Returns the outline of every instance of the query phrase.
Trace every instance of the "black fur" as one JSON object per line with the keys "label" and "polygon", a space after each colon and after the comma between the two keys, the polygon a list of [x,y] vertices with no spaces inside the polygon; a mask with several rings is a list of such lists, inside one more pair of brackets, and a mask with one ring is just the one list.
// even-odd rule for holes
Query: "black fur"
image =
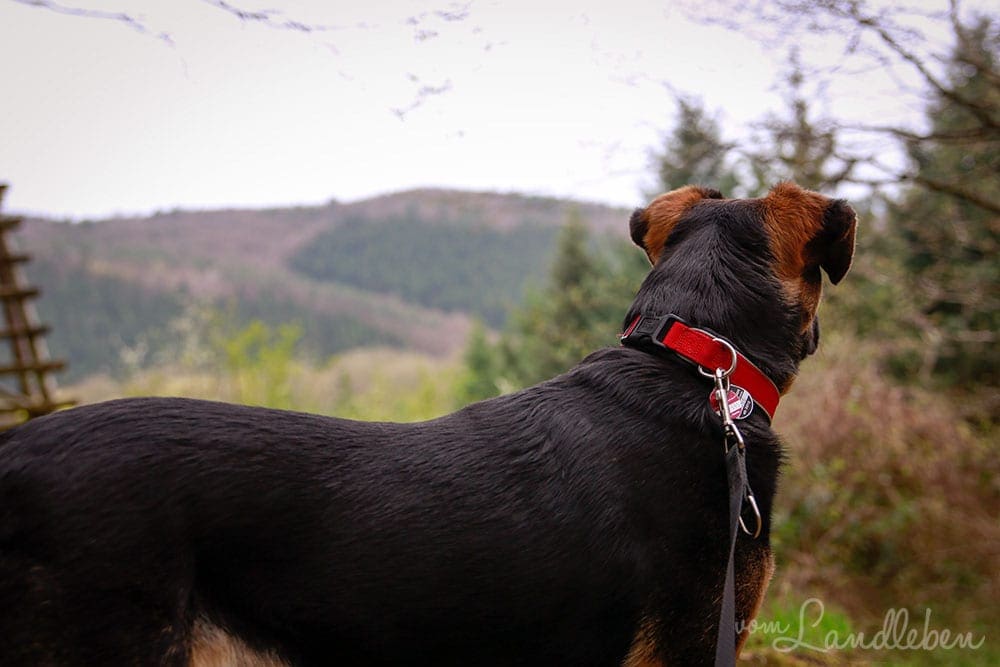
{"label": "black fur", "polygon": [[[640,627],[662,657],[687,666],[712,662],[727,553],[727,495],[721,431],[708,406],[709,383],[684,362],[623,347],[597,351],[563,376],[514,394],[478,403],[445,417],[420,424],[368,423],[186,399],[129,399],[78,408],[35,420],[3,435],[0,444],[0,665],[186,664],[190,630],[196,618],[207,618],[257,648],[273,650],[296,665],[617,665],[624,659]],[[782,299],[754,202],[705,200],[681,220],[627,315],[673,313],[725,335],[778,384],[792,377],[807,345],[796,328],[802,315]],[[737,550],[737,572],[767,549],[771,507],[781,454],[779,443],[759,410],[740,425],[748,444],[749,477],[764,517],[764,533],[755,541],[741,535]]]}

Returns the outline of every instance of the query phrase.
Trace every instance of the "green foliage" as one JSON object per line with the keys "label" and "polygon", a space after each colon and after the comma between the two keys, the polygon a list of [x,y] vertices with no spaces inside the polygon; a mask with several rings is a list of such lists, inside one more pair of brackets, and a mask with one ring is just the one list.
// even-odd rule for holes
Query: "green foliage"
{"label": "green foliage", "polygon": [[[911,315],[912,325],[920,332],[922,349],[916,360],[917,376],[926,381],[932,376],[949,384],[980,382],[996,385],[1000,380],[1000,348],[997,344],[997,332],[1000,328],[1000,220],[996,211],[977,204],[973,198],[950,195],[949,189],[958,189],[984,201],[995,197],[1000,179],[1000,87],[989,75],[1000,58],[1000,31],[995,23],[984,20],[964,35],[955,49],[948,71],[949,87],[967,103],[957,104],[952,96],[939,95],[927,109],[932,140],[909,143],[909,154],[915,166],[915,182],[891,211],[891,228],[901,241],[901,263],[906,275],[906,289],[913,294],[915,308]],[[982,112],[992,116],[992,130],[982,130]],[[969,63],[987,63],[983,68]],[[968,102],[981,107],[975,111]],[[961,141],[954,137],[972,137]]]}
{"label": "green foliage", "polygon": [[602,251],[590,249],[587,229],[579,219],[572,219],[561,231],[549,281],[543,291],[527,295],[525,305],[512,313],[511,323],[497,344],[496,387],[505,391],[534,384],[564,372],[591,352],[614,343],[621,328],[623,305],[630,301],[648,267],[641,252],[619,241],[608,243]]}
{"label": "green foliage", "polygon": [[440,416],[454,409],[454,399],[453,388],[457,381],[457,370],[451,366],[443,366],[439,363],[423,363],[408,374],[401,376],[397,369],[388,366],[383,359],[375,369],[367,368],[360,372],[347,369],[338,371],[337,386],[332,407],[327,412],[335,416],[370,421],[388,421],[405,422],[425,420]]}
{"label": "green foliage", "polygon": [[463,371],[456,387],[456,400],[459,405],[463,405],[498,395],[501,391],[497,384],[500,370],[497,357],[487,338],[486,330],[481,323],[477,322],[470,333],[466,348],[463,354]]}
{"label": "green foliage", "polygon": [[94,373],[121,373],[128,362],[122,355],[122,350],[142,351],[159,348],[169,343],[166,323],[181,315],[186,295],[151,291],[116,277],[102,274],[79,262],[54,261],[40,256],[27,265],[27,274],[31,283],[41,287],[44,296],[37,303],[40,320],[53,328],[47,339],[52,356],[71,362],[60,378],[65,381],[72,381]]}
{"label": "green foliage", "polygon": [[732,145],[723,141],[718,121],[709,115],[699,100],[682,96],[677,98],[677,119],[670,135],[666,137],[663,148],[654,157],[658,190],[649,197],[690,184],[696,184],[714,187],[727,196],[743,196],[747,194],[742,179],[732,166]]}
{"label": "green foliage", "polygon": [[290,263],[294,269],[314,279],[344,283],[371,291],[392,293],[425,306],[448,310],[461,310],[473,313],[493,326],[502,325],[511,306],[518,302],[526,282],[542,275],[551,255],[555,229],[526,223],[506,232],[476,223],[431,223],[414,218],[369,220],[354,218],[317,237],[294,256]]}
{"label": "green foliage", "polygon": [[592,348],[588,340],[591,320],[596,314],[593,306],[596,299],[595,282],[590,278],[597,274],[597,267],[587,248],[588,234],[582,223],[576,219],[564,227],[559,237],[557,252],[551,271],[550,283],[544,292],[530,296],[525,308],[517,312],[512,329],[501,343],[502,356],[505,367],[505,380],[519,386],[525,386],[553,376],[564,371],[584,357]]}
{"label": "green foliage", "polygon": [[842,640],[856,631],[847,614],[835,605],[828,604],[817,598],[806,598],[780,594],[768,596],[759,614],[749,627],[750,632],[746,646],[748,651],[763,652],[775,656],[795,650],[802,655],[815,650],[811,647],[825,648],[826,640],[832,634]]}
{"label": "green foliage", "polygon": [[271,327],[258,321],[242,326],[226,322],[224,313],[214,311],[217,327],[209,338],[194,336],[185,344],[186,354],[159,366],[135,369],[124,381],[100,376],[72,387],[73,395],[88,403],[123,396],[176,395],[294,410],[357,419],[383,421],[419,421],[443,415],[454,408],[454,387],[459,375],[458,364],[405,351],[382,349],[358,349],[337,356],[322,364],[303,360],[297,353],[299,336],[296,326]]}
{"label": "green foliage", "polygon": [[285,324],[273,329],[257,319],[242,328],[234,330],[225,328],[214,330],[212,344],[221,358],[222,369],[234,387],[232,394],[238,403],[262,405],[278,408],[292,408],[291,383],[296,347],[301,337],[301,327],[295,324]]}
{"label": "green foliage", "polygon": [[621,330],[625,304],[629,303],[649,268],[644,255],[633,246],[617,238],[602,237],[592,240],[586,226],[578,216],[572,216],[560,231],[548,281],[541,290],[530,290],[524,298],[524,304],[511,313],[509,324],[495,344],[490,344],[482,327],[473,330],[464,353],[464,370],[456,391],[458,401],[462,404],[508,392],[543,381],[564,372],[595,350],[613,344]]}

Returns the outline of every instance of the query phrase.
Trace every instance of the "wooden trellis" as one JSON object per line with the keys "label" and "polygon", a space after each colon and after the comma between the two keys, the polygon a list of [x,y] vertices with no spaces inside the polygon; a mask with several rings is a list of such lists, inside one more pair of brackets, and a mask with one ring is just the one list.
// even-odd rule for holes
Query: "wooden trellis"
{"label": "wooden trellis", "polygon": [[[7,357],[0,356],[0,428],[4,428],[28,419],[49,413],[61,407],[71,405],[72,401],[58,400],[55,396],[55,382],[51,374],[65,367],[65,362],[50,358],[44,337],[50,330],[39,322],[33,301],[40,293],[38,289],[27,285],[21,267],[32,259],[27,254],[14,252],[8,234],[22,223],[22,218],[0,215],[0,303],[3,313],[3,324],[0,330],[0,350],[6,342],[8,349]],[[0,207],[7,187],[0,183]]]}

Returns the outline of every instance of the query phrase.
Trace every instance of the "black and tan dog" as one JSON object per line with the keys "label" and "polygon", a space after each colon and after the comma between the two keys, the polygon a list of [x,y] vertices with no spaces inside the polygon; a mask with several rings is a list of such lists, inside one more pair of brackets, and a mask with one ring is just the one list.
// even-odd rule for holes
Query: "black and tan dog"
{"label": "black and tan dog", "polygon": [[[728,552],[727,491],[720,420],[707,401],[712,382],[671,351],[622,347],[597,351],[563,376],[511,395],[478,403],[443,418],[420,424],[368,423],[186,399],[124,399],[50,415],[8,432],[0,440],[0,665],[531,665],[698,665],[712,663]],[[837,283],[851,263],[856,218],[849,205],[784,183],[762,199],[729,200],[712,190],[689,186],[663,195],[631,218],[631,235],[654,264],[624,320],[673,315],[724,338],[784,393],[791,385],[800,361],[817,347],[821,268]],[[768,542],[769,516],[782,452],[763,408],[741,420],[749,476],[764,522],[760,537],[739,536],[735,555],[737,619],[753,617],[772,571]]]}

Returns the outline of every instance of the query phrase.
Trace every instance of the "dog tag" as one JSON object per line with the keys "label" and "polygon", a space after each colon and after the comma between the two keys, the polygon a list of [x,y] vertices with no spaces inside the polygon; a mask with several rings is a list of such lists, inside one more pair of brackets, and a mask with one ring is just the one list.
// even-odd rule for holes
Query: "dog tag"
{"label": "dog tag", "polygon": [[[731,385],[728,391],[727,400],[730,417],[735,420],[745,419],[753,412],[754,402],[748,391],[736,385]],[[716,396],[715,391],[711,391],[709,398],[710,406],[716,414],[721,415]]]}

